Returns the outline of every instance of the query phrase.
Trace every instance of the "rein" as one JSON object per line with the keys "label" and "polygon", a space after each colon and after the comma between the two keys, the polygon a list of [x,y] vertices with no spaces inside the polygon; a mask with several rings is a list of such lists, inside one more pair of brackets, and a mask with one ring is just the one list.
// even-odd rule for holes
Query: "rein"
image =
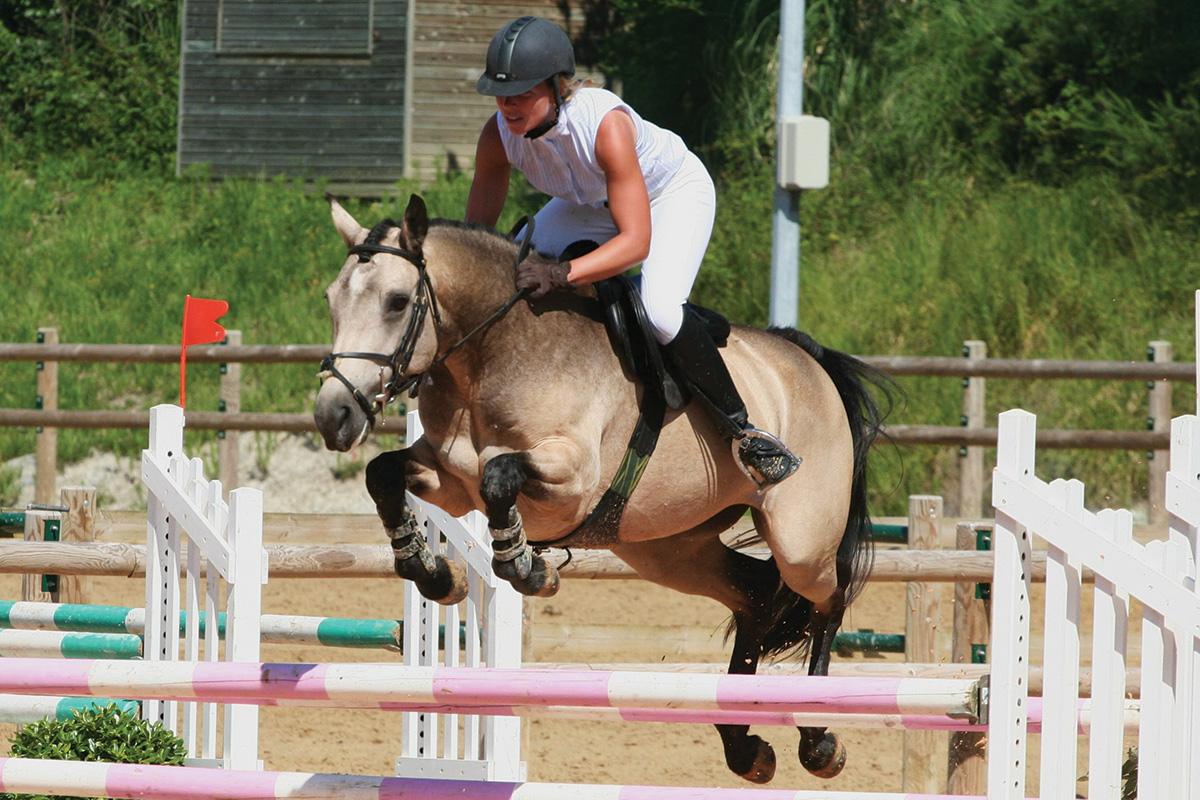
{"label": "rein", "polygon": [[[530,289],[519,289],[489,317],[435,358],[423,372],[413,374],[400,382],[415,352],[417,341],[427,313],[432,310],[435,329],[439,333],[443,323],[424,257],[408,250],[384,245],[363,243],[350,248],[347,255],[358,255],[361,263],[369,262],[375,254],[381,253],[399,256],[417,267],[419,277],[411,314],[403,336],[397,348],[391,355],[369,352],[352,352],[330,353],[323,358],[318,379],[323,381],[331,377],[338,379],[350,392],[373,426],[377,417],[395,397],[407,391],[410,398],[417,395],[420,381],[425,373],[441,364],[454,352],[507,314],[513,306],[529,293]],[[381,377],[380,392],[370,399],[337,369],[335,363],[337,359],[361,359],[373,361],[391,369],[390,378],[384,383]],[[530,252],[534,224],[532,218],[523,218],[517,225],[525,223],[525,229],[514,267],[518,267]]]}

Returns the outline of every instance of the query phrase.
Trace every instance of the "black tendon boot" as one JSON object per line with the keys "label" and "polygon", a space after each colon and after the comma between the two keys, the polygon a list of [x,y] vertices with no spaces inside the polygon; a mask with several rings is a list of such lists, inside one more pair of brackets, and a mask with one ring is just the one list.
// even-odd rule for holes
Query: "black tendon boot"
{"label": "black tendon boot", "polygon": [[685,306],[682,326],[674,339],[664,347],[713,420],[720,434],[732,443],[738,462],[750,478],[761,487],[782,481],[796,471],[801,461],[776,436],[754,428],[749,422],[746,408],[733,382],[719,350],[709,334],[705,321],[692,309]]}

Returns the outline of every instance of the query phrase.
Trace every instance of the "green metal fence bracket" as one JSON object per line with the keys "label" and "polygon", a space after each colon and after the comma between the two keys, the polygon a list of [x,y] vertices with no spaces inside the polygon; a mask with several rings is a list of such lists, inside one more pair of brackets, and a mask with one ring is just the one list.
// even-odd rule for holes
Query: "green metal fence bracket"
{"label": "green metal fence bracket", "polygon": [[[976,547],[977,551],[991,551],[991,529],[981,529],[976,530]],[[976,583],[975,598],[986,601],[990,600],[990,591],[991,587],[990,583]]]}
{"label": "green metal fence bracket", "polygon": [[[56,542],[60,541],[61,520],[49,519],[45,521],[44,532],[44,541],[49,542]],[[42,591],[49,593],[57,592],[59,587],[59,576],[47,574],[42,576]]]}

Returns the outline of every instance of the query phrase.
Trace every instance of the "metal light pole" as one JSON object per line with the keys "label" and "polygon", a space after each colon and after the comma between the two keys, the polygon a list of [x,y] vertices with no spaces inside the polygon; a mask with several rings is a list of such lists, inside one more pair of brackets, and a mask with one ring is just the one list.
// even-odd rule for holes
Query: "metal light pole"
{"label": "metal light pole", "polygon": [[[784,189],[776,180],[774,192],[771,287],[769,319],[771,325],[796,327],[798,320],[800,246],[799,191]],[[777,118],[796,117],[802,114],[805,0],[781,0]]]}

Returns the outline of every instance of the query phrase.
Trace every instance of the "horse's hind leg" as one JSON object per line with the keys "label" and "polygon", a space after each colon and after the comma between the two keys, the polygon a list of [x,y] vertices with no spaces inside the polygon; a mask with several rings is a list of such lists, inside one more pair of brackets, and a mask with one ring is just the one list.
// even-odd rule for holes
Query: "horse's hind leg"
{"label": "horse's hind leg", "polygon": [[490,532],[493,538],[493,569],[498,576],[507,580],[523,595],[549,597],[559,590],[558,570],[529,546],[526,539],[522,520],[515,503],[527,477],[520,453],[506,453],[492,458],[485,464],[480,485],[480,493],[484,502]]}
{"label": "horse's hind leg", "polygon": [[[845,766],[846,748],[837,735],[828,731],[826,727],[799,727],[800,737],[797,756],[804,768],[817,777],[830,778],[837,776]],[[845,608],[841,588],[824,607],[814,607],[809,675],[827,675],[835,636],[841,624]]]}
{"label": "horse's hind leg", "polygon": [[[754,517],[757,528],[770,547],[783,580],[793,597],[796,613],[791,631],[780,641],[776,641],[775,631],[767,631],[768,649],[780,653],[802,642],[809,652],[809,675],[827,675],[835,635],[841,624],[845,609],[845,591],[850,579],[848,568],[841,564],[840,541],[827,535],[822,542],[822,532],[842,531],[845,518],[827,520],[819,525],[812,525],[814,514],[789,516],[786,524],[782,524],[780,509],[776,506],[772,515],[756,509]],[[824,727],[801,727],[798,755],[802,765],[814,776],[831,779],[842,771],[846,758],[845,747],[839,738]],[[778,535],[781,530],[789,531],[786,539]]]}
{"label": "horse's hind leg", "polygon": [[[728,607],[732,611],[735,634],[729,669],[729,674],[754,674],[758,666],[772,597],[780,578],[773,561],[756,559],[728,549],[716,536],[741,514],[740,509],[732,509],[732,518],[715,518],[711,525],[675,537],[616,546],[612,550],[647,580],[684,593],[709,597]],[[747,725],[716,725],[724,748],[726,763],[732,772],[753,783],[768,783],[775,775],[776,757],[770,744],[757,735],[751,735]]]}
{"label": "horse's hind leg", "polygon": [[[750,782],[763,784],[773,780],[776,768],[776,756],[770,744],[757,735],[751,735],[747,725],[716,725],[723,744],[727,765],[731,771]],[[757,614],[749,611],[733,612],[735,629],[734,642],[728,670],[729,674],[756,674],[761,653],[765,619],[762,606]],[[753,587],[772,586],[779,579],[774,569],[764,569],[758,564],[774,565],[734,553],[737,558],[756,563],[752,565],[741,565],[748,573],[765,572],[766,581],[755,583]],[[766,601],[769,605],[769,593]]]}
{"label": "horse's hind leg", "polygon": [[432,552],[411,509],[407,505],[405,494],[409,479],[420,474],[422,469],[409,449],[383,453],[369,463],[366,472],[366,486],[376,505],[377,512],[391,541],[395,562],[395,572],[400,577],[412,581],[424,597],[439,603],[449,605],[455,604],[466,598],[468,587],[465,572],[461,566]]}

